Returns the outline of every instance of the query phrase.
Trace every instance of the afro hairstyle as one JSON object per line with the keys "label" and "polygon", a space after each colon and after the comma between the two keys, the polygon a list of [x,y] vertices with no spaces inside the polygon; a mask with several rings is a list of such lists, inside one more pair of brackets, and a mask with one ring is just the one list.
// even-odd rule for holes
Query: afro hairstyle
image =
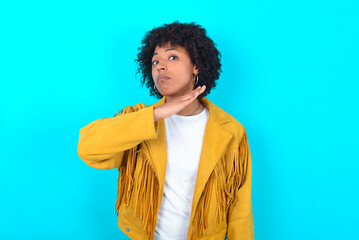
{"label": "afro hairstyle", "polygon": [[216,81],[219,77],[222,71],[220,62],[221,54],[214,45],[216,45],[206,34],[206,30],[193,22],[189,23],[179,23],[177,20],[170,24],[164,24],[147,32],[141,42],[142,45],[138,48],[139,51],[135,60],[138,64],[138,67],[136,75],[141,72],[142,76],[141,83],[150,89],[150,95],[159,99],[163,96],[159,92],[155,90],[152,75],[152,58],[156,46],[163,47],[168,41],[173,46],[181,46],[185,48],[189,54],[193,64],[197,66],[198,70],[198,82],[194,87],[206,85],[205,91],[199,95],[199,98],[203,97],[210,93],[211,89],[216,86]]}

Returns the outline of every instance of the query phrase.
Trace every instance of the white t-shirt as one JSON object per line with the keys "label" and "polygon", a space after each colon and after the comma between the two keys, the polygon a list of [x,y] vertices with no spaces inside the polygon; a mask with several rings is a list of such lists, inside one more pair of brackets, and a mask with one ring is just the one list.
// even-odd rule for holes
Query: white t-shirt
{"label": "white t-shirt", "polygon": [[154,240],[183,240],[187,239],[187,233],[189,225],[193,195],[195,185],[205,129],[209,114],[206,106],[204,110],[199,114],[192,116],[173,115],[165,120],[165,124],[167,151],[166,177],[165,182],[164,191],[157,221]]}

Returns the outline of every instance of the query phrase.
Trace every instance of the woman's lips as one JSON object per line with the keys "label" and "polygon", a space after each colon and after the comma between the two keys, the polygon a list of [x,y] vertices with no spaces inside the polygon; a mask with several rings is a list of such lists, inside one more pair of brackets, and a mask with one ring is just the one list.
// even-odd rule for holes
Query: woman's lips
{"label": "woman's lips", "polygon": [[159,82],[164,81],[169,79],[169,77],[160,77],[158,80]]}

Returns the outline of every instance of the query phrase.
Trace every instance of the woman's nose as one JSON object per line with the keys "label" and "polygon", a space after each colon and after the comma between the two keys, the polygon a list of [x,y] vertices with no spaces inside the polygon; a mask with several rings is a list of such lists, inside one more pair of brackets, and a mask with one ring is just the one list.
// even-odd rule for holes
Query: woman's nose
{"label": "woman's nose", "polygon": [[162,70],[166,70],[166,66],[163,64],[162,63],[158,63],[156,66],[158,71],[160,71],[162,68]]}

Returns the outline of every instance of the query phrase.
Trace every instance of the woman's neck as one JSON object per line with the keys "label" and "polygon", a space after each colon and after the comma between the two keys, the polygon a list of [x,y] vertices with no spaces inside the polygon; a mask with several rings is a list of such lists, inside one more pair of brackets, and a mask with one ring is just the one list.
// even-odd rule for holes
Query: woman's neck
{"label": "woman's neck", "polygon": [[[179,115],[186,116],[196,115],[198,114],[204,110],[204,104],[197,98],[180,111],[175,114]],[[166,101],[167,103],[167,98]]]}

